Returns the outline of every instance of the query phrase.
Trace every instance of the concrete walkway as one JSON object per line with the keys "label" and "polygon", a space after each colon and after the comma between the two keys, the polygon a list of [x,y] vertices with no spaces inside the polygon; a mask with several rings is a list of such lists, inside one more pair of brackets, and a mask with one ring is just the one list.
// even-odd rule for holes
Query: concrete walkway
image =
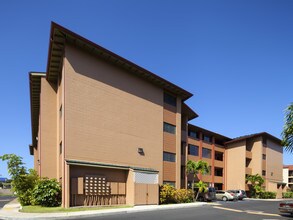
{"label": "concrete walkway", "polygon": [[67,218],[74,219],[78,219],[82,217],[89,217],[98,216],[113,215],[129,213],[144,212],[148,211],[161,210],[173,209],[180,208],[180,209],[185,208],[197,207],[206,205],[209,203],[200,202],[181,204],[159,205],[136,206],[131,208],[118,208],[101,210],[97,210],[81,211],[73,212],[51,213],[23,213],[19,212],[21,205],[16,201],[18,200],[14,200],[6,205],[0,211],[0,219],[10,219],[8,220],[17,219],[62,219]]}

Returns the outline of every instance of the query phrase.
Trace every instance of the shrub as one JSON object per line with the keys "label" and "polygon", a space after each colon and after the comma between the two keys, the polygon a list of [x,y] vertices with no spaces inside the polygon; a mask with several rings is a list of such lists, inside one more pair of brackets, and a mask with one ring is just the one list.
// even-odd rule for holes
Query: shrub
{"label": "shrub", "polygon": [[293,198],[293,192],[287,191],[289,192],[282,193],[282,197],[285,198]]}
{"label": "shrub", "polygon": [[61,187],[59,183],[56,179],[51,179],[45,178],[38,181],[32,192],[32,204],[35,205],[39,205],[47,207],[53,207],[60,206],[61,204]]}
{"label": "shrub", "polygon": [[276,197],[276,192],[266,191],[262,192],[261,191],[258,195],[258,198],[261,199],[275,199]]}
{"label": "shrub", "polygon": [[19,175],[18,177],[14,179],[12,183],[13,185],[13,190],[16,194],[20,203],[22,206],[27,205],[31,205],[31,201],[32,195],[31,196],[32,191],[35,186],[35,185],[38,180],[39,179],[37,174],[36,171],[31,169],[28,174]]}
{"label": "shrub", "polygon": [[168,184],[163,184],[165,185],[160,186],[160,204],[168,204],[177,202],[175,200],[175,191],[176,191],[174,187]]}
{"label": "shrub", "polygon": [[193,192],[192,190],[180,189],[176,189],[174,195],[174,199],[176,203],[189,203],[193,201]]}

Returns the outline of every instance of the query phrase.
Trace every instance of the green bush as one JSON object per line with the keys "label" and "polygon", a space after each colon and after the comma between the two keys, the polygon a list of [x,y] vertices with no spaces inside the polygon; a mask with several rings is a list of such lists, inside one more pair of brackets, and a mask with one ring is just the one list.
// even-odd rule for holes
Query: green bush
{"label": "green bush", "polygon": [[287,191],[289,192],[282,193],[282,197],[285,198],[293,198],[293,192]]}
{"label": "green bush", "polygon": [[165,185],[160,186],[160,204],[168,204],[177,202],[175,200],[175,191],[176,191],[174,187],[168,184],[163,184]]}
{"label": "green bush", "polygon": [[37,183],[32,192],[32,204],[35,205],[39,205],[47,207],[53,207],[60,206],[61,204],[61,187],[59,183],[56,179],[52,179],[44,178],[45,179],[40,179]]}
{"label": "green bush", "polygon": [[189,203],[193,201],[193,192],[192,190],[180,189],[176,189],[174,195],[174,199],[176,203]]}
{"label": "green bush", "polygon": [[13,190],[16,194],[20,203],[22,206],[27,205],[31,205],[32,194],[31,196],[31,194],[34,187],[39,178],[36,172],[36,171],[31,169],[28,174],[19,175],[17,178],[16,177],[12,183],[13,189]]}
{"label": "green bush", "polygon": [[261,191],[258,195],[258,198],[261,199],[275,199],[276,197],[276,192],[266,191],[262,192]]}

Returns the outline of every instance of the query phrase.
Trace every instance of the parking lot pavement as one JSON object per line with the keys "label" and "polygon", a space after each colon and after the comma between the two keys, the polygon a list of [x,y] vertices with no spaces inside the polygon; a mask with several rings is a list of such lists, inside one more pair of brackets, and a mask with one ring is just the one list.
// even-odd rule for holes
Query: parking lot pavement
{"label": "parking lot pavement", "polygon": [[17,197],[11,196],[0,196],[0,209],[3,208],[4,205],[16,198]]}

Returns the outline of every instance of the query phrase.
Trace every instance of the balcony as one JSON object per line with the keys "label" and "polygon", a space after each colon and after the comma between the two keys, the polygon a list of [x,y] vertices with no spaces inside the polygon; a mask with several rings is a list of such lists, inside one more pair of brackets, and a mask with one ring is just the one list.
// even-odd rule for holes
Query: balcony
{"label": "balcony", "polygon": [[252,173],[252,169],[248,167],[246,167],[246,174],[247,174],[251,175]]}
{"label": "balcony", "polygon": [[214,182],[217,183],[223,183],[223,176],[214,176]]}
{"label": "balcony", "polygon": [[214,161],[214,166],[217,167],[224,167],[224,162],[223,161],[215,160]]}
{"label": "balcony", "polygon": [[252,159],[252,152],[250,151],[246,151],[246,158]]}

